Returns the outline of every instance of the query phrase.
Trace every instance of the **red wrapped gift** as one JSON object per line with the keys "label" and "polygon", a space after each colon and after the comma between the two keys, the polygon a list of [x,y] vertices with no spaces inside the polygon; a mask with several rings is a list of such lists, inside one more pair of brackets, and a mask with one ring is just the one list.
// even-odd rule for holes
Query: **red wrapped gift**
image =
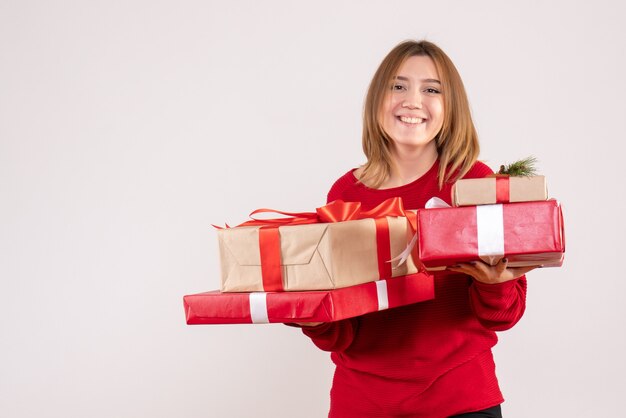
{"label": "red wrapped gift", "polygon": [[428,270],[437,270],[459,263],[481,260],[493,265],[506,255],[510,266],[561,266],[565,247],[562,214],[560,204],[555,200],[465,207],[418,209],[418,249],[419,259]]}
{"label": "red wrapped gift", "polygon": [[362,315],[367,313],[429,300],[434,298],[434,281],[431,275],[424,273],[414,274],[337,289],[324,291],[225,293],[215,291],[184,296],[184,302],[187,324],[279,323],[306,322],[329,322]]}

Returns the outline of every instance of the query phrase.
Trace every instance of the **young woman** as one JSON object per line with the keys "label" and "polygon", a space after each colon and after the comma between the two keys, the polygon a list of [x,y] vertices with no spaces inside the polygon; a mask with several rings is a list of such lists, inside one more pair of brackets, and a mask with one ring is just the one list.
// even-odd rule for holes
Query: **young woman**
{"label": "young woman", "polygon": [[[500,408],[503,398],[498,385],[491,348],[498,342],[495,332],[510,329],[521,317],[525,308],[526,282],[524,274],[532,268],[508,268],[506,258],[494,267],[481,262],[457,265],[436,276],[434,300],[330,323],[301,324],[303,331],[320,349],[329,351],[336,368],[331,391],[330,417],[344,418],[387,417],[437,418],[454,416],[473,417],[501,417]],[[363,166],[348,172],[336,181],[328,194],[328,200],[360,201],[366,210],[389,198],[399,195],[407,209],[423,208],[429,198],[436,196],[450,203],[452,185],[457,179],[483,177],[493,173],[487,166],[477,161],[479,146],[462,80],[452,62],[440,48],[427,41],[406,41],[395,47],[384,59],[375,74],[369,88],[364,109],[363,146],[367,161]]]}

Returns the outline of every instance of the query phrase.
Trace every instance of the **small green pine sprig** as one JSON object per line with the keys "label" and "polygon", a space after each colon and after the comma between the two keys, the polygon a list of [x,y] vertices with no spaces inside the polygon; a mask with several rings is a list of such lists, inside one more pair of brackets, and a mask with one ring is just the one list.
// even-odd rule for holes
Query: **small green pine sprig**
{"label": "small green pine sprig", "polygon": [[526,158],[505,166],[506,165],[501,165],[498,174],[503,174],[516,177],[520,177],[524,176],[527,177],[536,175],[536,169],[535,165],[537,162],[537,158],[530,156]]}

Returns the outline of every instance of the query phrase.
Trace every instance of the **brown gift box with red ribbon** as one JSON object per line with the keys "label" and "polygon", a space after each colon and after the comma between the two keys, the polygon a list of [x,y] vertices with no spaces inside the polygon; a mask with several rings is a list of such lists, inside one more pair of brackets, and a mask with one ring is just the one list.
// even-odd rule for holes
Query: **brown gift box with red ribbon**
{"label": "brown gift box with red ribbon", "polygon": [[544,201],[548,199],[546,181],[544,176],[527,176],[521,177],[502,175],[497,175],[491,177],[472,179],[462,179],[456,182],[453,188],[452,196],[453,206],[465,206],[532,201]]}
{"label": "brown gift box with red ribbon", "polygon": [[368,211],[361,210],[360,203],[336,201],[319,209],[314,213],[301,213],[295,214],[263,209],[252,213],[273,212],[290,215],[290,218],[249,221],[237,227],[220,229],[218,235],[221,265],[221,292],[288,291],[325,290],[347,287],[381,279],[412,274],[418,271],[412,255],[399,267],[393,269],[390,260],[404,250],[414,233],[416,222],[416,212],[404,211],[401,199],[395,198],[384,202],[376,208]]}

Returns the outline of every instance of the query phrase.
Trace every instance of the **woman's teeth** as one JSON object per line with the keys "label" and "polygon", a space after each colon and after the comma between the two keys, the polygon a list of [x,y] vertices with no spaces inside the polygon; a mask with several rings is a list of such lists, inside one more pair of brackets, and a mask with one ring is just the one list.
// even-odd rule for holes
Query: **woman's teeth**
{"label": "woman's teeth", "polygon": [[401,116],[400,119],[402,122],[412,124],[418,124],[423,122],[423,120],[422,118],[418,118]]}

